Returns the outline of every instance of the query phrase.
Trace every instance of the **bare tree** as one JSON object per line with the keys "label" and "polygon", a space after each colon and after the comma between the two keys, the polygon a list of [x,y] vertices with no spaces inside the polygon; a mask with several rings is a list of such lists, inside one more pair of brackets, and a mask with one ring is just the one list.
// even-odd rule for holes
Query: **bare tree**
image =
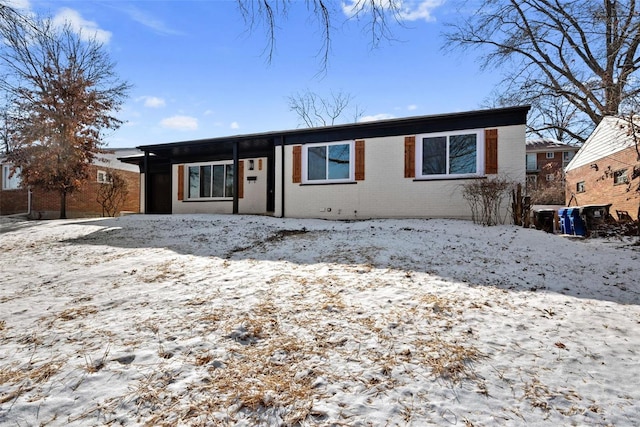
{"label": "bare tree", "polygon": [[[289,109],[297,114],[302,126],[311,127],[335,125],[337,119],[344,118],[354,98],[351,94],[340,91],[336,93],[332,91],[330,97],[323,97],[316,93],[309,90],[297,93],[288,97]],[[352,121],[357,122],[364,112],[355,104],[352,113]]]}
{"label": "bare tree", "polygon": [[114,170],[109,170],[106,174],[106,182],[100,182],[97,193],[96,200],[102,208],[102,216],[116,216],[123,204],[128,194],[128,185],[122,174]]}
{"label": "bare tree", "polygon": [[294,0],[236,0],[243,17],[251,30],[263,26],[267,33],[267,45],[265,49],[269,61],[272,60],[276,47],[277,32],[281,22],[286,20],[290,9],[303,4],[310,14],[310,21],[316,24],[316,29],[321,35],[321,47],[318,52],[323,69],[326,69],[331,49],[331,41],[333,32],[335,28],[334,23],[347,14],[349,19],[360,21],[369,29],[371,36],[371,45],[376,48],[382,40],[392,40],[393,34],[390,24],[394,23],[399,24],[403,13],[401,1],[359,0],[348,2],[338,2],[327,0],[308,0],[301,2]]}
{"label": "bare tree", "polygon": [[[640,8],[634,0],[507,0],[499,2],[492,0],[481,0],[475,10],[462,12],[466,18],[453,25],[446,35],[448,46],[454,48],[481,48],[484,69],[496,67],[503,70],[505,77],[500,86],[507,99],[513,102],[528,102],[538,109],[539,114],[559,98],[574,109],[570,122],[545,123],[547,127],[582,142],[591,130],[607,115],[617,115],[634,104],[640,92],[640,85],[636,76],[640,63],[638,48],[640,44]],[[578,123],[584,119],[589,125],[586,129]]]}
{"label": "bare tree", "polygon": [[66,196],[80,189],[88,178],[89,167],[103,145],[102,137],[105,131],[117,129],[122,122],[113,115],[123,102],[131,85],[120,80],[115,71],[115,66],[102,45],[94,39],[85,40],[68,26],[56,28],[51,20],[24,16],[5,5],[0,5],[0,36],[5,41],[0,56],[0,65],[4,67],[6,78],[0,83],[0,87],[16,100],[14,111],[19,112],[10,118],[12,149],[8,156],[14,167],[20,169],[22,184],[56,192],[60,195],[60,218],[66,218]]}

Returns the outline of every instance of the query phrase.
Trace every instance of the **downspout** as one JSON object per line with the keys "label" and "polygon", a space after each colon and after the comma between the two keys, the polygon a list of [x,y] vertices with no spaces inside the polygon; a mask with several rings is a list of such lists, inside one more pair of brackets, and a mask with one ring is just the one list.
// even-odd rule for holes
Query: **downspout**
{"label": "downspout", "polygon": [[30,219],[31,216],[32,208],[32,192],[30,187],[29,186],[27,190],[28,202],[28,210],[27,215]]}
{"label": "downspout", "polygon": [[233,169],[234,173],[233,188],[233,214],[238,214],[239,208],[239,199],[238,195],[239,189],[239,152],[238,141],[233,143]]}
{"label": "downspout", "polygon": [[281,218],[285,218],[285,155],[284,142],[284,138],[282,135],[279,137],[281,148]]}

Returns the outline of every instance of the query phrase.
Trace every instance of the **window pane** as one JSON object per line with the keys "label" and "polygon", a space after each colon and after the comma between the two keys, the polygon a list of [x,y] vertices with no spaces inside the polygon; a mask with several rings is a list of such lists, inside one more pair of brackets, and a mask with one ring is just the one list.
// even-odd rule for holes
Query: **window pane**
{"label": "window pane", "polygon": [[199,192],[200,182],[199,175],[200,167],[189,167],[188,170],[189,177],[189,181],[188,198],[195,198],[199,197]]}
{"label": "window pane", "polygon": [[526,169],[531,171],[532,170],[536,170],[537,168],[537,154],[526,154]]}
{"label": "window pane", "polygon": [[224,189],[225,165],[214,165],[213,168],[213,193],[212,197],[224,197]]}
{"label": "window pane", "polygon": [[349,179],[349,174],[350,144],[341,144],[339,145],[332,145],[328,146],[329,150],[328,171],[328,179]]}
{"label": "window pane", "polygon": [[476,134],[468,134],[466,135],[452,135],[449,139],[449,159],[450,163],[449,172],[451,174],[459,174],[476,173]]}
{"label": "window pane", "polygon": [[12,176],[11,172],[12,168],[8,165],[4,165],[3,170],[4,179],[3,180],[3,188],[8,190],[11,189],[16,189],[20,188],[21,181],[20,178],[20,168],[16,168]]}
{"label": "window pane", "polygon": [[322,180],[326,179],[326,146],[319,147],[309,147],[307,153],[308,160],[307,161],[307,170],[308,180]]}
{"label": "window pane", "polygon": [[200,166],[200,197],[211,197],[211,166]]}
{"label": "window pane", "polygon": [[233,165],[226,165],[225,189],[225,197],[233,197],[234,179],[233,180],[234,175],[233,174],[234,170],[233,169]]}
{"label": "window pane", "polygon": [[422,147],[422,175],[442,174],[446,174],[446,137],[437,137],[423,138]]}

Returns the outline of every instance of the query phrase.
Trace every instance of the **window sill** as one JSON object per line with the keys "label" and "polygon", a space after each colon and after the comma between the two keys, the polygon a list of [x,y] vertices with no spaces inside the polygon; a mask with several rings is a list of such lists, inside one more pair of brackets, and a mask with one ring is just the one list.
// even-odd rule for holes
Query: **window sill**
{"label": "window sill", "polygon": [[318,183],[310,182],[305,182],[300,184],[300,186],[309,186],[328,185],[342,185],[346,184],[349,185],[353,184],[357,184],[357,181],[349,181],[343,182],[345,181],[342,181],[338,182],[316,182]]}
{"label": "window sill", "polygon": [[232,202],[234,198],[223,198],[219,199],[191,199],[183,200],[180,202],[191,203],[214,202]]}
{"label": "window sill", "polygon": [[485,176],[472,176],[456,177],[450,176],[452,177],[432,178],[414,178],[413,180],[414,182],[427,181],[444,181],[465,180],[470,180],[487,179],[487,178],[486,174]]}

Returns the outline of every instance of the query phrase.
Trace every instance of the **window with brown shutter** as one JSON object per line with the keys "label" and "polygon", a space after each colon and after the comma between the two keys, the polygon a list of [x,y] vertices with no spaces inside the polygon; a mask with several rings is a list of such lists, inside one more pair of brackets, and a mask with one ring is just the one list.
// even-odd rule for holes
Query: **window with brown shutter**
{"label": "window with brown shutter", "polygon": [[244,161],[240,160],[238,166],[238,198],[243,198],[244,196]]}
{"label": "window with brown shutter", "polygon": [[498,174],[498,129],[485,129],[485,174]]}
{"label": "window with brown shutter", "polygon": [[184,199],[184,174],[184,165],[179,165],[178,168],[177,182],[178,188],[178,192],[177,197],[179,201],[185,200]]}
{"label": "window with brown shutter", "polygon": [[301,183],[302,179],[302,146],[293,146],[293,157],[292,180],[293,183]]}
{"label": "window with brown shutter", "polygon": [[404,178],[415,178],[415,136],[405,136],[404,159]]}
{"label": "window with brown shutter", "polygon": [[365,140],[355,140],[355,180],[360,181],[365,179]]}

